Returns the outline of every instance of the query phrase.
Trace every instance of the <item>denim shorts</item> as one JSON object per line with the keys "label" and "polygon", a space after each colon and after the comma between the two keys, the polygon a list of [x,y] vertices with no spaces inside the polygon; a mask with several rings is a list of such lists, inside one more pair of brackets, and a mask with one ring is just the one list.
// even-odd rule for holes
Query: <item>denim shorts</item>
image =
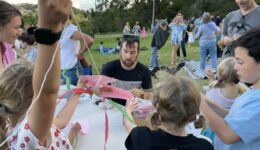
{"label": "denim shorts", "polygon": [[181,43],[182,39],[179,39],[178,36],[173,36],[171,39],[171,44],[174,45],[181,45]]}

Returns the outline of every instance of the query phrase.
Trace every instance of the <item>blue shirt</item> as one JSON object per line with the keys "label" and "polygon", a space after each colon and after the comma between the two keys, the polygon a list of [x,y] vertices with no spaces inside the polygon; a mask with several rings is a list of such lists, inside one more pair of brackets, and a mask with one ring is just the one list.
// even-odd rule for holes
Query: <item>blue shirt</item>
{"label": "blue shirt", "polygon": [[28,50],[28,54],[27,59],[32,62],[35,62],[37,56],[37,52],[35,47],[32,47]]}
{"label": "blue shirt", "polygon": [[233,144],[228,145],[223,143],[222,141],[215,141],[215,150],[259,150],[260,148],[260,89],[249,89],[249,90],[239,97],[232,106],[229,113],[228,114],[225,118],[225,120],[229,127],[239,136],[241,140],[240,141]]}
{"label": "blue shirt", "polygon": [[208,44],[207,43],[209,42],[216,41],[216,39],[215,32],[219,32],[219,29],[214,22],[209,22],[211,23],[203,24],[199,27],[198,33],[197,31],[196,38],[200,39],[199,40],[200,47],[202,45]]}
{"label": "blue shirt", "polygon": [[169,25],[169,27],[171,30],[172,35],[172,39],[175,37],[177,37],[181,42],[183,38],[183,33],[187,28],[188,27],[184,24],[180,24],[172,23]]}

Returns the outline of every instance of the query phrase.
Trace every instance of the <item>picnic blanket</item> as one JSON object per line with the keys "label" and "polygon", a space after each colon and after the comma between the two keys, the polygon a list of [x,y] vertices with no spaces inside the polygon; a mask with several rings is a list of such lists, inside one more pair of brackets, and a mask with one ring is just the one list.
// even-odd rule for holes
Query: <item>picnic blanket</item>
{"label": "picnic blanket", "polygon": [[[205,72],[200,69],[200,63],[201,62],[192,60],[190,61],[186,61],[184,68],[184,70],[191,78],[196,80],[199,79],[205,79],[206,75]],[[211,64],[207,63],[205,70],[209,69],[211,68]]]}

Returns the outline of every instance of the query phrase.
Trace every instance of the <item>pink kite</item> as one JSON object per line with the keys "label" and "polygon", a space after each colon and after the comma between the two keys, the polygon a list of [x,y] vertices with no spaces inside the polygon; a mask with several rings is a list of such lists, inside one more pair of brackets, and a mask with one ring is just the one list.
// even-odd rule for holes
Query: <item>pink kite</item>
{"label": "pink kite", "polygon": [[99,87],[101,85],[107,84],[112,82],[117,81],[117,79],[109,77],[102,75],[81,75],[80,78],[80,80],[84,82],[86,85],[87,86],[94,87],[92,88]]}
{"label": "pink kite", "polygon": [[107,98],[116,98],[129,100],[134,98],[133,94],[130,91],[115,87],[107,85],[104,85],[102,86],[108,89],[111,89],[109,90],[102,91],[101,96]]}

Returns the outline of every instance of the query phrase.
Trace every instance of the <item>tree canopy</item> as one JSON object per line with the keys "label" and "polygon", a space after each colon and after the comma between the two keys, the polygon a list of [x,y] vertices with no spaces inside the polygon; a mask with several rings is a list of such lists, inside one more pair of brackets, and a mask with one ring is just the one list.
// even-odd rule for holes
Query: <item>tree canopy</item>
{"label": "tree canopy", "polygon": [[[122,32],[124,26],[126,22],[129,22],[131,27],[133,26],[136,21],[139,21],[140,26],[150,27],[152,20],[153,0],[96,0],[97,2],[96,8],[92,9],[89,11],[85,11],[74,8],[75,17],[74,22],[76,25],[76,19],[79,24],[82,31],[88,33],[92,32],[97,33],[118,32]],[[204,11],[205,12],[209,12],[213,15],[219,15],[223,18],[228,12],[238,9],[237,5],[235,4],[235,0],[228,1],[226,0],[155,0],[155,18],[162,19],[166,19],[169,21],[179,12],[183,13],[185,19],[189,19],[193,16],[197,17],[202,15]],[[23,11],[23,20],[26,25],[32,26],[37,24],[37,17],[36,12],[37,6],[28,4],[21,4],[17,7],[27,11]],[[260,3],[260,0],[256,0],[257,3]]]}

